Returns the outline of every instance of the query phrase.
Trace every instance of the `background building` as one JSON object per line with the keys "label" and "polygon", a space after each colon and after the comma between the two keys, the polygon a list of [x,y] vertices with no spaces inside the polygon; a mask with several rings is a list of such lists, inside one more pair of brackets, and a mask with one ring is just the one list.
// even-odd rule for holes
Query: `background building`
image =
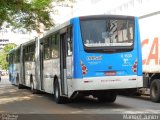
{"label": "background building", "polygon": [[21,31],[14,31],[10,28],[6,28],[6,26],[2,26],[0,29],[0,50],[4,48],[2,47],[6,46],[4,45],[10,43],[15,43],[16,45],[20,45],[20,44],[25,42],[31,39],[36,36],[36,33],[31,33],[33,34],[29,33],[24,33]]}
{"label": "background building", "polygon": [[5,45],[9,43],[9,39],[0,39],[0,50],[3,49]]}
{"label": "background building", "polygon": [[5,45],[9,43],[9,38],[6,36],[8,36],[7,32],[8,33],[6,29],[2,29],[1,27],[0,32],[0,50],[2,50],[3,49]]}

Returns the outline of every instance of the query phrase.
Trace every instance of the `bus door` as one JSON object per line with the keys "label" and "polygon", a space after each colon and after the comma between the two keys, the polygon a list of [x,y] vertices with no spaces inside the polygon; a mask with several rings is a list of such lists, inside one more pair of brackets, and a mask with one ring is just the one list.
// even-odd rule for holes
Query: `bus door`
{"label": "bus door", "polygon": [[11,66],[11,69],[10,67],[11,71],[10,78],[11,82],[13,82],[13,78],[14,70],[14,61],[13,63],[14,59],[13,56],[15,55],[11,54],[11,64],[10,62]]}
{"label": "bus door", "polygon": [[40,76],[41,86],[41,90],[44,90],[44,85],[43,72],[43,65],[44,67],[43,62],[44,56],[43,58],[44,52],[43,53],[44,49],[44,44],[42,43],[40,43],[40,54],[41,52],[40,57]]}
{"label": "bus door", "polygon": [[22,76],[23,80],[22,78],[22,84],[26,85],[25,84],[25,49],[26,48],[22,47],[22,51],[23,49],[22,53],[23,51],[22,55],[23,53],[22,58],[22,65],[23,67],[21,73],[22,71]]}
{"label": "bus door", "polygon": [[41,67],[40,60],[40,41],[38,37],[35,38],[36,42],[35,53],[35,78],[37,82],[37,86],[35,86],[39,89],[37,90],[41,90],[41,76],[39,75],[41,75],[40,71],[41,73],[40,65]]}
{"label": "bus door", "polygon": [[67,95],[67,76],[66,78],[67,74],[67,68],[66,70],[67,66],[66,68],[67,64],[66,66],[67,62],[66,64],[67,49],[66,51],[67,43],[66,45],[67,41],[66,39],[67,37],[67,33],[65,32],[66,33],[62,32],[64,33],[60,34],[60,75],[61,81],[60,79],[61,83],[61,87],[62,95]]}

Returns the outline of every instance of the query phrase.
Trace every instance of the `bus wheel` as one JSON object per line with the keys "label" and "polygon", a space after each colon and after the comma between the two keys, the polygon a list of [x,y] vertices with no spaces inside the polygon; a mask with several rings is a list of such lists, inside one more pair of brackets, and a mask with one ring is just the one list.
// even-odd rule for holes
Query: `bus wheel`
{"label": "bus wheel", "polygon": [[34,94],[38,92],[36,91],[38,90],[34,89],[34,82],[31,82],[30,87],[31,85],[31,90],[32,94]]}
{"label": "bus wheel", "polygon": [[19,82],[19,77],[17,76],[16,78],[18,89],[23,89],[23,84],[22,86]]}
{"label": "bus wheel", "polygon": [[150,87],[150,97],[153,102],[160,102],[160,80],[156,79],[157,80],[153,80]]}
{"label": "bus wheel", "polygon": [[18,83],[18,89],[23,89],[23,85],[22,85]]}
{"label": "bus wheel", "polygon": [[54,96],[56,103],[61,104],[64,102],[63,99],[62,95],[61,97],[60,94],[60,89],[59,84],[57,79],[54,84]]}
{"label": "bus wheel", "polygon": [[110,93],[105,95],[99,96],[98,97],[98,101],[100,102],[104,102],[111,103],[115,102],[117,95],[116,93]]}

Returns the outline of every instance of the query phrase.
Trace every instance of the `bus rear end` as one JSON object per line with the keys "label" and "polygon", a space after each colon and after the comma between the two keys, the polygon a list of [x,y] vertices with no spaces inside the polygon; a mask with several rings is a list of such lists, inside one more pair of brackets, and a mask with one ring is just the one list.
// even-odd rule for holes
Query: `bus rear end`
{"label": "bus rear end", "polygon": [[125,16],[89,16],[85,17],[75,18],[73,21],[73,29],[75,30],[73,39],[74,39],[73,49],[74,49],[74,86],[75,91],[80,91],[86,93],[91,93],[97,97],[102,100],[106,98],[104,94],[108,93],[110,90],[109,95],[111,96],[114,94],[110,94],[124,89],[131,89],[135,88],[142,87],[143,82],[142,81],[142,65],[140,41],[138,21],[137,17]]}

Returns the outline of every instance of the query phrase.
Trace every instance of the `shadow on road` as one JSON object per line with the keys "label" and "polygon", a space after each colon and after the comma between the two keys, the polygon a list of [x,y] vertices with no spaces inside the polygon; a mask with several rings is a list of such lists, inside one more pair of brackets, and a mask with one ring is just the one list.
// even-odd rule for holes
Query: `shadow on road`
{"label": "shadow on road", "polygon": [[[111,103],[103,102],[99,103],[101,102],[98,102],[98,100],[88,97],[84,97],[84,98],[73,100],[66,100],[65,104],[63,104],[63,105],[74,108],[87,109],[108,109],[113,108],[111,109],[115,108],[119,108],[126,109],[131,107],[128,106],[119,104],[119,103],[115,101],[115,103]],[[54,100],[54,95],[49,94],[41,93],[45,98],[54,101],[52,102],[56,102]]]}
{"label": "shadow on road", "polygon": [[148,95],[141,95],[137,96],[135,95],[129,96],[121,95],[121,96],[130,98],[135,99],[137,99],[145,101],[151,101],[150,96]]}

